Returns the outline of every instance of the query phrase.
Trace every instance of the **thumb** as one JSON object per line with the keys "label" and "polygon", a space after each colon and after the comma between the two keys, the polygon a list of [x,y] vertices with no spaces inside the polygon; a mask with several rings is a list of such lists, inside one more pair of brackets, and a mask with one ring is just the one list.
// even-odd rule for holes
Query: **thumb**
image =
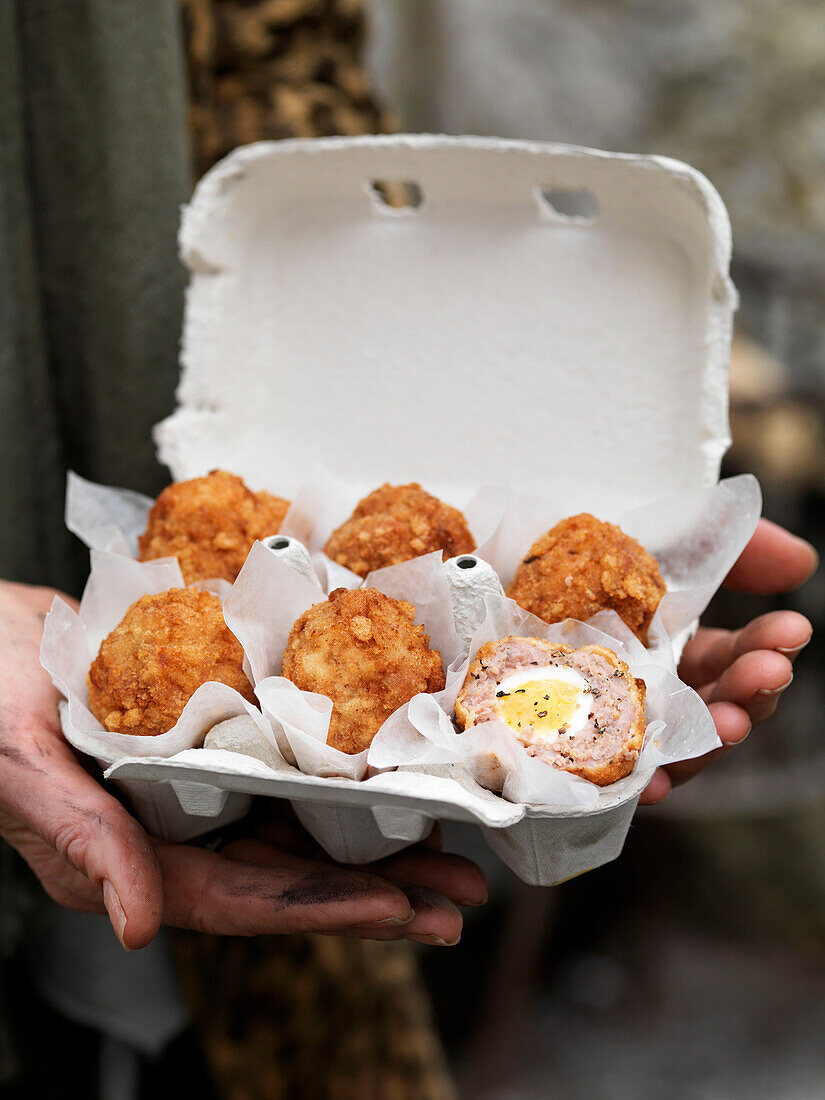
{"label": "thumb", "polygon": [[120,804],[112,799],[112,807],[97,811],[83,822],[65,829],[58,839],[58,851],[64,843],[66,857],[93,882],[100,882],[104,905],[117,938],[125,949],[131,950],[146,946],[157,933],[162,919],[163,895],[161,871],[153,848],[145,832]]}
{"label": "thumb", "polygon": [[102,889],[103,901],[117,938],[129,950],[145,946],[156,935],[161,922],[163,903],[162,875],[154,850],[145,831],[123,806],[87,777],[94,790],[79,792],[75,787],[71,801],[63,800],[52,822],[48,822],[45,837],[69,863]]}

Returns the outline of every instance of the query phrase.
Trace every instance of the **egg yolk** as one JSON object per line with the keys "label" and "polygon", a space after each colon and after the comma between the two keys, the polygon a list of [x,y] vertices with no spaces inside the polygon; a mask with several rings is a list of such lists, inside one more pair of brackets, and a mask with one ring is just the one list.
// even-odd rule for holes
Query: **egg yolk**
{"label": "egg yolk", "polygon": [[581,694],[581,689],[577,685],[558,680],[542,679],[523,682],[514,690],[497,694],[496,708],[501,719],[517,732],[531,728],[535,737],[555,738],[561,728],[568,728],[576,712]]}

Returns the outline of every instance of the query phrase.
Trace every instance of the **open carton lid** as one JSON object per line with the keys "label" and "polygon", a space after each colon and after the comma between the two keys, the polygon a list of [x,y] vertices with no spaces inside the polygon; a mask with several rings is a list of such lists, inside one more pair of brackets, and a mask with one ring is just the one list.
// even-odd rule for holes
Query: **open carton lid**
{"label": "open carton lid", "polygon": [[[260,143],[237,150],[204,176],[184,213],[180,248],[192,275],[186,307],[178,410],[155,429],[160,455],[176,479],[197,476],[218,465],[239,473],[251,484],[292,497],[319,459],[366,493],[382,482],[415,481],[460,507],[481,483],[509,483],[523,492],[553,492],[575,510],[614,511],[715,481],[727,443],[727,369],[735,293],[728,276],[731,231],[722,201],[707,180],[688,166],[664,158],[625,156],[572,147],[493,139],[420,135]],[[419,204],[396,208],[383,202],[376,181],[404,181]]]}

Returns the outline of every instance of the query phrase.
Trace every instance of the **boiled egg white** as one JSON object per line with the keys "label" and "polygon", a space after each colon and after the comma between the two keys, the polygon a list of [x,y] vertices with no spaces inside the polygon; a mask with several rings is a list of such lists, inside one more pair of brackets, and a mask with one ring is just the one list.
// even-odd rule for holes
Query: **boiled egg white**
{"label": "boiled egg white", "polygon": [[529,736],[531,741],[554,742],[564,733],[571,736],[581,731],[587,720],[592,701],[587,681],[573,669],[551,665],[543,665],[520,670],[507,676],[497,685],[495,706],[498,717],[522,737]]}

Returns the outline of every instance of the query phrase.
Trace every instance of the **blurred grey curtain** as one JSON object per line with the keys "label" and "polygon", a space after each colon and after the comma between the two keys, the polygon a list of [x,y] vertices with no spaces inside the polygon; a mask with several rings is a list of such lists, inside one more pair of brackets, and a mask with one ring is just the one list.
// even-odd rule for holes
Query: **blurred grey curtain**
{"label": "blurred grey curtain", "polygon": [[154,492],[164,480],[149,438],[152,425],[171,410],[176,377],[184,276],[175,251],[179,207],[191,190],[184,63],[177,0],[1,0],[0,5],[0,577],[55,584],[77,591],[86,567],[86,555],[62,526],[65,467],[105,482]]}

